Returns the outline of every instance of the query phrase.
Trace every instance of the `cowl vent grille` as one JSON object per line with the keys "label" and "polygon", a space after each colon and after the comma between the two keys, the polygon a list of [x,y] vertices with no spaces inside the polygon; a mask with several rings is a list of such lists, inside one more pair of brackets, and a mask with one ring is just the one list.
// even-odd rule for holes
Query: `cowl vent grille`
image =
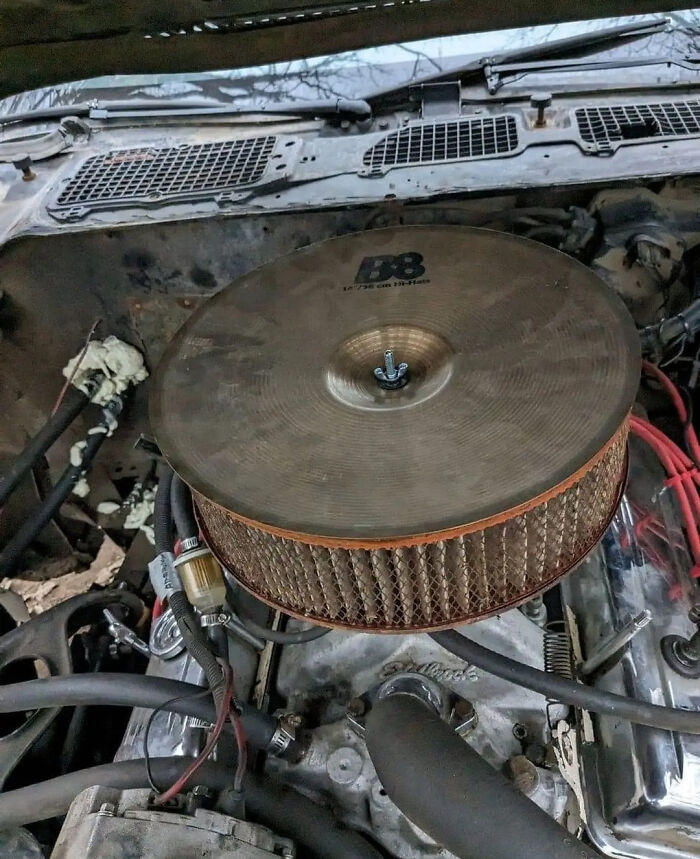
{"label": "cowl vent grille", "polygon": [[370,174],[380,174],[392,168],[401,166],[487,158],[514,153],[518,147],[518,136],[516,120],[513,114],[495,117],[479,117],[448,121],[416,124],[390,133],[365,152],[363,158],[364,170]]}
{"label": "cowl vent grille", "polygon": [[165,148],[145,148],[117,150],[89,158],[68,181],[55,203],[49,210],[55,217],[81,217],[89,211],[115,209],[140,205],[152,206],[192,199],[205,199],[260,182],[273,156],[276,140],[275,135],[191,145],[187,144]]}
{"label": "cowl vent grille", "polygon": [[575,114],[578,128],[583,140],[588,143],[595,144],[602,149],[614,149],[625,143],[643,141],[655,138],[666,138],[700,136],[700,101],[685,101],[650,104],[632,104],[609,106],[594,106],[576,109]]}

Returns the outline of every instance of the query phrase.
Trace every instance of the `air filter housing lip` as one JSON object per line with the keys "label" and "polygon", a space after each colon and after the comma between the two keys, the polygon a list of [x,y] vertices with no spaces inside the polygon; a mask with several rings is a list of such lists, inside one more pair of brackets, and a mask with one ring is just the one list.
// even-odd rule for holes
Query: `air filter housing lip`
{"label": "air filter housing lip", "polygon": [[[453,515],[423,521],[420,527],[397,527],[369,524],[349,516],[342,525],[335,526],[285,515],[268,509],[263,512],[260,507],[248,503],[247,497],[237,497],[235,503],[217,487],[208,482],[190,463],[183,460],[173,436],[158,431],[157,436],[165,457],[190,485],[213,502],[230,511],[243,520],[268,530],[277,529],[299,539],[339,541],[343,544],[360,545],[364,543],[375,545],[377,540],[393,544],[425,535],[456,530],[465,532],[464,518]],[[547,253],[566,259],[566,264],[570,269],[584,271],[588,282],[608,295],[612,313],[619,324],[619,337],[632,356],[628,363],[625,381],[620,387],[618,400],[613,412],[613,422],[603,426],[595,436],[588,437],[578,452],[578,461],[569,462],[553,479],[542,480],[540,484],[522,491],[509,497],[507,506],[497,502],[478,511],[479,515],[470,518],[469,522],[480,523],[494,516],[504,516],[521,505],[530,503],[544,493],[555,491],[559,483],[586,466],[594,455],[608,443],[615,428],[614,419],[623,420],[634,399],[639,379],[638,361],[634,360],[634,352],[640,354],[637,333],[625,307],[606,285],[582,264],[551,249],[546,249]],[[463,227],[440,227],[420,228],[424,231],[453,231],[462,237],[466,234],[488,234],[534,248],[541,254],[543,246],[516,237]],[[151,404],[152,423],[162,429],[167,425],[162,402],[157,395],[162,369],[156,372],[156,384],[152,387]],[[361,241],[366,233],[329,240],[326,244],[348,240]],[[171,343],[161,363],[161,368],[177,350],[177,343]],[[296,258],[313,253],[319,246],[314,245],[296,252]],[[376,239],[377,234],[416,229],[408,227],[373,231]],[[192,317],[184,327],[188,330],[194,323]]]}

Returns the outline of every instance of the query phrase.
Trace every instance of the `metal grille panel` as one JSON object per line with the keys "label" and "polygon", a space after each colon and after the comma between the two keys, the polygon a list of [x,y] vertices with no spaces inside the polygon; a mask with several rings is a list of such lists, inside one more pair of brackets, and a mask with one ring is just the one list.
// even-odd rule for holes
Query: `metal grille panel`
{"label": "metal grille panel", "polygon": [[518,135],[515,117],[511,115],[504,116],[471,118],[444,122],[424,123],[407,127],[387,135],[364,153],[363,163],[370,173],[380,173],[397,166],[477,159],[512,153],[518,146]]}
{"label": "metal grille panel", "polygon": [[61,192],[54,207],[59,210],[72,207],[107,208],[128,204],[167,202],[192,194],[200,195],[213,192],[223,192],[256,183],[261,179],[270,160],[276,140],[275,135],[165,148],[152,148],[117,150],[87,159]]}
{"label": "metal grille panel", "polygon": [[644,140],[660,137],[679,137],[700,135],[700,100],[651,104],[635,104],[578,108],[575,112],[579,132],[585,142],[596,144],[602,148],[612,148],[627,141]]}
{"label": "metal grille panel", "polygon": [[525,512],[497,524],[447,539],[434,539],[415,546],[388,548],[338,548],[283,538],[245,523],[199,494],[196,498],[201,522],[212,550],[244,586],[265,601],[289,613],[328,625],[391,631],[433,629],[478,619],[519,603],[550,586],[589,552],[603,533],[617,505],[625,475],[627,425],[623,425],[598,460],[574,485]]}

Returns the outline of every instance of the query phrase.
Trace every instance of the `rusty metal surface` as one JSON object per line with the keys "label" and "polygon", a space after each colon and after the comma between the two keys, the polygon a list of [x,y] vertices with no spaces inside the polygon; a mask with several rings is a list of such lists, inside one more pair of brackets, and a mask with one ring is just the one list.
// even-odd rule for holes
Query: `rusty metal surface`
{"label": "rusty metal surface", "polygon": [[245,524],[199,494],[197,500],[200,520],[210,546],[242,585],[270,605],[322,625],[388,632],[442,628],[480,619],[521,603],[550,586],[587,555],[603,534],[617,506],[626,477],[626,422],[618,431],[603,457],[573,486],[524,513],[497,524],[449,539],[387,549],[343,549],[281,538]]}
{"label": "rusty metal surface", "polygon": [[[153,379],[150,416],[159,445],[174,468],[202,495],[261,528],[303,538],[337,538],[344,545],[351,541],[386,541],[458,529],[517,508],[573,477],[608,443],[628,415],[639,380],[639,348],[635,327],[620,300],[584,266],[541,245],[497,232],[448,227],[400,228],[373,231],[320,244],[250,273],[204,304],[172,341]],[[410,380],[401,390],[382,390],[372,375],[387,348],[395,350],[397,361],[408,361]],[[363,274],[370,260],[381,260],[387,271],[375,282]]]}
{"label": "rusty metal surface", "polygon": [[[5,418],[0,426],[0,459],[10,459],[43,424],[64,382],[60,369],[79,351],[95,318],[103,319],[96,336],[114,335],[142,349],[152,370],[169,340],[199,302],[245,271],[317,239],[362,228],[373,212],[362,208],[354,212],[281,216],[277,219],[213,219],[165,224],[154,222],[129,230],[100,230],[21,239],[4,246],[0,252],[0,289],[4,290],[0,312],[0,352],[3,364],[0,407]],[[132,447],[140,433],[150,434],[146,404],[149,379],[129,398],[114,437],[108,440],[89,481],[93,491],[85,503],[116,496],[110,479],[137,476],[150,461]],[[70,446],[85,435],[93,415],[78,418],[47,455],[54,476],[65,468]]]}

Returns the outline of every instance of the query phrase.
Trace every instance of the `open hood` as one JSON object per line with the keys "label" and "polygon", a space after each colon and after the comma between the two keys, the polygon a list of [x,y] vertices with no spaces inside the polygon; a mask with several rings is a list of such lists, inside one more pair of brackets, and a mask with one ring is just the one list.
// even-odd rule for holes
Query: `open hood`
{"label": "open hood", "polygon": [[578,0],[451,0],[395,0],[391,2],[342,3],[337,0],[164,0],[86,0],[70,3],[60,0],[4,0],[0,5],[0,96],[70,81],[112,74],[148,74],[208,71],[252,66],[417,39],[591,18],[662,12],[677,8],[679,4],[658,0],[600,0],[582,5]]}

